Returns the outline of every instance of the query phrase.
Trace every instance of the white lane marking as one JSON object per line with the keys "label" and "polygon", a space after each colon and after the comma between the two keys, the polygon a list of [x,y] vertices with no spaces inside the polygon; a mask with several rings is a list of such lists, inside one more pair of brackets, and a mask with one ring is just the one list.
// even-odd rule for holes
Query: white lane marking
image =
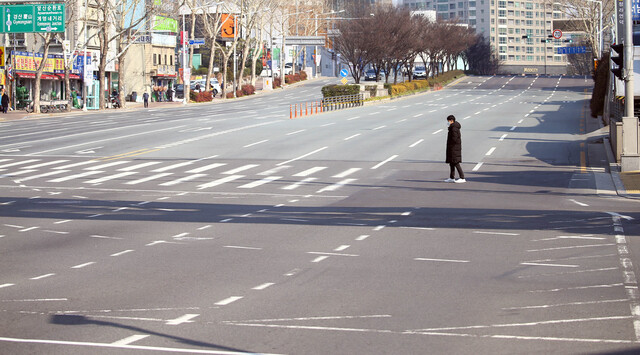
{"label": "white lane marking", "polygon": [[205,189],[211,187],[219,186],[219,185],[239,179],[240,179],[246,176],[244,175],[231,175],[226,177],[218,179],[208,183],[204,184],[198,186],[198,189]]}
{"label": "white lane marking", "polygon": [[493,147],[484,155],[489,156],[493,154],[493,153],[496,149],[496,147]]}
{"label": "white lane marking", "polygon": [[305,177],[317,172],[321,171],[327,168],[328,167],[314,167],[309,169],[308,169],[293,175],[295,177]]}
{"label": "white lane marking", "polygon": [[517,122],[519,124],[520,124],[525,120],[523,119],[522,119]]}
{"label": "white lane marking", "polygon": [[53,161],[37,164],[24,167],[22,168],[25,169],[30,169],[39,168],[60,163],[66,162],[69,160],[56,160],[54,161]]}
{"label": "white lane marking", "polygon": [[192,323],[191,319],[195,318],[196,317],[200,315],[198,314],[186,314],[182,316],[172,320],[167,320],[165,324],[168,325],[177,325],[185,323]]}
{"label": "white lane marking", "polygon": [[478,234],[482,234],[497,235],[514,236],[518,236],[521,234],[517,233],[498,232],[486,231],[474,231],[473,233]]}
{"label": "white lane marking", "polygon": [[319,152],[324,150],[328,148],[327,146],[320,148],[313,151],[287,161],[276,164],[276,165],[280,166],[281,165],[285,165],[291,162],[296,161],[302,159]]}
{"label": "white lane marking", "polygon": [[271,286],[275,285],[275,283],[265,283],[258,286],[251,288],[254,290],[263,290]]}
{"label": "white lane marking", "polygon": [[237,249],[254,250],[262,250],[262,248],[253,247],[239,246],[227,245],[223,247],[226,248]]}
{"label": "white lane marking", "polygon": [[319,255],[332,256],[336,256],[353,257],[357,257],[360,255],[352,254],[339,253],[323,252],[307,252],[307,254]]}
{"label": "white lane marking", "polygon": [[338,174],[331,176],[334,178],[343,178],[348,176],[362,169],[360,168],[350,168]]}
{"label": "white lane marking", "polygon": [[509,134],[504,134],[500,137],[499,141],[504,141],[504,140],[508,135]]}
{"label": "white lane marking", "polygon": [[518,126],[512,126],[510,129],[510,131],[514,131],[517,127]]}
{"label": "white lane marking", "polygon": [[105,239],[122,240],[123,240],[123,238],[113,237],[104,236],[98,235],[93,235],[89,236],[92,238]]}
{"label": "white lane marking", "polygon": [[293,184],[283,187],[281,188],[284,190],[292,190],[296,189],[301,186],[305,184],[307,184],[313,181],[317,180],[317,178],[310,177],[312,178],[306,178]]}
{"label": "white lane marking", "polygon": [[318,263],[330,257],[328,256],[320,256],[316,258],[311,261],[312,262],[314,263]]}
{"label": "white lane marking", "polygon": [[347,119],[348,121],[353,120],[360,118],[360,116],[357,116]]}
{"label": "white lane marking", "polygon": [[471,261],[467,260],[462,260],[444,259],[425,258],[414,258],[414,260],[419,261],[432,261],[443,262],[462,263],[468,263]]}
{"label": "white lane marking", "polygon": [[90,167],[85,168],[85,170],[98,170],[113,166],[115,166],[129,163],[131,161],[116,161],[118,162],[113,162]]}
{"label": "white lane marking", "polygon": [[412,148],[418,145],[424,141],[424,139],[421,139],[417,141],[408,147]]}
{"label": "white lane marking", "polygon": [[195,174],[184,177],[171,181],[159,184],[161,186],[171,186],[202,177],[207,176],[207,174]]}
{"label": "white lane marking", "polygon": [[73,179],[86,177],[92,175],[103,173],[103,171],[89,171],[87,172],[75,174],[60,178],[47,181],[50,182],[55,183],[68,181]]}
{"label": "white lane marking", "polygon": [[394,155],[381,162],[370,168],[373,169],[371,170],[377,169],[387,163],[393,160],[398,157],[398,155]]}
{"label": "white lane marking", "polygon": [[270,176],[259,180],[255,181],[239,186],[238,188],[248,189],[253,188],[264,185],[271,182],[278,180],[282,178],[282,176]]}
{"label": "white lane marking", "polygon": [[306,129],[302,129],[300,130],[291,132],[286,134],[287,136],[292,135],[293,135],[306,131]]}
{"label": "white lane marking", "polygon": [[46,298],[42,299],[30,299],[10,300],[4,300],[1,302],[51,302],[68,301],[68,298]]}
{"label": "white lane marking", "polygon": [[432,133],[434,135],[439,133],[443,131],[443,129],[440,129]]}
{"label": "white lane marking", "polygon": [[378,130],[386,127],[386,125],[384,125],[371,129],[375,131],[376,130]]}
{"label": "white lane marking", "polygon": [[372,112],[367,115],[374,116],[372,115],[377,115],[381,112],[378,111],[374,111],[376,112]]}
{"label": "white lane marking", "polygon": [[344,139],[346,141],[359,136],[362,134],[359,133],[357,134],[355,134]]}
{"label": "white lane marking", "polygon": [[270,140],[267,139],[263,140],[243,146],[243,148],[246,148],[261,144],[269,141]]}
{"label": "white lane marking", "polygon": [[71,220],[62,220],[54,222],[54,224],[62,224],[67,223],[73,221]]}
{"label": "white lane marking", "polygon": [[120,345],[120,346],[124,345],[128,345],[140,340],[141,340],[150,336],[151,335],[133,335],[131,336],[130,336],[112,343],[110,344],[115,345]]}
{"label": "white lane marking", "polygon": [[616,246],[616,244],[614,243],[609,243],[605,244],[601,244],[583,245],[575,246],[559,247],[540,249],[535,249],[527,250],[527,252],[549,251],[556,250],[575,249],[584,248],[601,247],[612,246]]}
{"label": "white lane marking", "polygon": [[95,264],[95,262],[89,262],[81,264],[74,266],[70,267],[72,268],[77,269],[83,268],[90,265]]}
{"label": "white lane marking", "polygon": [[291,166],[290,166],[285,165],[281,166],[258,173],[257,175],[262,176],[267,176],[272,175],[286,169],[291,168]]}
{"label": "white lane marking", "polygon": [[167,176],[172,175],[172,173],[161,173],[154,175],[136,180],[127,182],[124,184],[130,185],[134,185],[139,184],[145,182],[151,181],[159,178]]}
{"label": "white lane marking", "polygon": [[334,123],[326,123],[328,124],[321,125],[321,127],[325,127],[330,126],[336,124]]}
{"label": "white lane marking", "polygon": [[415,118],[423,116],[423,113],[420,113],[413,116]]}
{"label": "white lane marking", "polygon": [[199,173],[227,165],[228,164],[222,163],[214,163],[205,166],[187,171],[187,173]]}
{"label": "white lane marking", "polygon": [[570,306],[580,305],[601,304],[611,303],[628,302],[628,299],[609,299],[611,300],[589,301],[577,302],[573,302],[557,304],[552,304],[533,306],[514,307],[502,308],[504,310],[511,310],[534,309],[539,309],[559,307]]}
{"label": "white lane marking", "polygon": [[573,239],[594,240],[605,240],[608,238],[602,237],[594,237],[590,235],[586,235],[582,236],[561,236],[546,238],[534,240],[531,241],[547,241],[565,239]]}
{"label": "white lane marking", "polygon": [[130,250],[126,250],[116,253],[110,255],[110,256],[115,257],[123,255],[134,251],[135,250],[128,249]]}
{"label": "white lane marking", "polygon": [[623,287],[625,283],[617,283],[615,284],[604,284],[598,285],[580,286],[576,287],[560,288],[551,289],[537,290],[528,291],[528,292],[533,293],[557,292],[561,291],[570,290],[579,290],[597,288],[608,288]]}
{"label": "white lane marking", "polygon": [[467,119],[471,118],[471,116],[467,116],[463,118],[463,120],[467,120]]}
{"label": "white lane marking", "polygon": [[215,303],[215,305],[223,306],[226,305],[230,304],[243,298],[242,296],[233,296],[231,297],[230,297]]}
{"label": "white lane marking", "polygon": [[241,166],[237,168],[226,171],[221,174],[230,175],[236,174],[238,173],[247,170],[260,166],[259,164],[246,164],[248,165]]}
{"label": "white lane marking", "polygon": [[475,167],[471,170],[473,171],[474,171],[474,172],[479,170],[483,164],[483,162],[478,162],[480,163],[477,163]]}
{"label": "white lane marking", "polygon": [[16,181],[20,182],[28,181],[30,180],[39,178],[62,174],[71,171],[69,170],[53,170],[55,171],[50,171],[45,173],[31,176],[25,178],[21,178]]}
{"label": "white lane marking", "polygon": [[368,238],[371,235],[361,235],[354,240],[358,241],[362,241]]}
{"label": "white lane marking", "polygon": [[526,262],[522,262],[524,263],[520,263],[520,265],[537,266],[541,266],[560,267],[565,267],[574,268],[579,267],[579,265],[565,264],[552,264],[542,263]]}
{"label": "white lane marking", "polygon": [[121,173],[120,173],[96,179],[86,181],[83,183],[92,184],[96,184],[115,179],[131,175],[136,174],[136,172],[123,172]]}
{"label": "white lane marking", "polygon": [[154,165],[160,164],[162,162],[146,162],[144,163],[138,164],[131,166],[123,168],[118,169],[118,171],[131,171],[142,168]]}
{"label": "white lane marking", "polygon": [[27,232],[33,230],[41,228],[39,227],[30,227],[28,228],[24,228],[26,229],[19,230],[19,232]]}
{"label": "white lane marking", "polygon": [[41,160],[39,159],[31,159],[27,160],[1,165],[0,168],[4,168],[11,167],[19,165],[26,164],[33,162],[37,162]]}
{"label": "white lane marking", "polygon": [[385,228],[387,226],[383,225],[380,225],[376,227],[372,230],[375,231],[379,231]]}
{"label": "white lane marking", "polygon": [[55,169],[66,169],[74,167],[81,166],[85,165],[92,164],[96,163],[98,161],[92,160],[88,161],[87,161],[76,163],[66,165],[52,168]]}
{"label": "white lane marking", "polygon": [[176,169],[176,168],[185,166],[193,164],[193,162],[189,161],[187,162],[178,163],[171,165],[167,166],[153,170],[151,171],[154,172],[164,172],[170,170]]}
{"label": "white lane marking", "polygon": [[328,191],[334,191],[343,186],[358,180],[356,179],[345,179],[341,181],[331,185],[325,187],[317,191],[317,193],[320,193]]}
{"label": "white lane marking", "polygon": [[568,200],[578,205],[583,207],[587,207],[589,206],[588,204],[577,201],[574,199],[570,199]]}
{"label": "white lane marking", "polygon": [[342,245],[338,247],[333,250],[334,251],[338,252],[343,251],[349,248],[351,246],[349,245]]}
{"label": "white lane marking", "polygon": [[50,277],[55,275],[55,273],[48,273],[50,274],[46,274],[30,278],[30,280],[38,280]]}
{"label": "white lane marking", "polygon": [[14,286],[15,284],[10,283],[6,283],[4,284],[0,284],[0,288],[4,288]]}

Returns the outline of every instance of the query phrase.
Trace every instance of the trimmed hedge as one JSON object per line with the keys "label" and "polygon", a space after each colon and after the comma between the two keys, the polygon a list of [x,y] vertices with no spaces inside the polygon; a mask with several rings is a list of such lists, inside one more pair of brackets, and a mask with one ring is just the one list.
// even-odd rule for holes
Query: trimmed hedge
{"label": "trimmed hedge", "polygon": [[191,101],[200,102],[209,102],[213,100],[213,95],[211,91],[207,92],[206,91],[202,92],[198,92],[190,91],[190,99]]}
{"label": "trimmed hedge", "polygon": [[241,91],[242,91],[244,95],[253,95],[255,92],[255,88],[253,85],[249,84],[246,84],[242,86]]}
{"label": "trimmed hedge", "polygon": [[360,93],[360,85],[329,85],[322,87],[321,90],[324,98],[329,97],[349,95],[354,95]]}
{"label": "trimmed hedge", "polygon": [[461,70],[453,70],[455,71],[450,71],[429,79],[427,80],[415,80],[410,82],[406,82],[398,84],[385,84],[385,88],[387,88],[389,95],[394,96],[400,95],[404,93],[418,90],[422,90],[427,88],[436,86],[440,86],[460,77],[464,76],[464,72]]}
{"label": "trimmed hedge", "polygon": [[281,87],[281,79],[279,77],[275,77],[273,80],[273,86],[274,88],[278,88]]}

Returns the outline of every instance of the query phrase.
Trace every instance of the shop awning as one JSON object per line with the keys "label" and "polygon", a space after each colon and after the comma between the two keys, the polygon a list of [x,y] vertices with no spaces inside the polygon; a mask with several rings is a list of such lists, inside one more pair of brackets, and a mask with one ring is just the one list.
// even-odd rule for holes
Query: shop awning
{"label": "shop awning", "polygon": [[157,74],[159,75],[155,75],[155,77],[164,78],[176,78],[176,74]]}
{"label": "shop awning", "polygon": [[[36,73],[26,72],[17,72],[16,75],[21,78],[25,78],[34,79],[36,78]],[[50,80],[58,80],[60,79],[57,75],[47,74],[42,74],[41,79]]]}
{"label": "shop awning", "polygon": [[[79,80],[82,78],[77,74],[69,73],[69,78],[75,80]],[[62,80],[64,80],[64,74],[57,74],[58,77]]]}

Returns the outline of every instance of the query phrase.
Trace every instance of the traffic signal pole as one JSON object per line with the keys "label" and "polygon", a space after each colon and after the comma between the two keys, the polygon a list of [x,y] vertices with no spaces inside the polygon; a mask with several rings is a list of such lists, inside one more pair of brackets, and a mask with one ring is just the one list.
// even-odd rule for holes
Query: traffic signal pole
{"label": "traffic signal pole", "polygon": [[634,51],[632,25],[632,0],[624,0],[624,16],[625,26],[624,49],[624,65],[623,72],[625,84],[625,114],[622,120],[622,144],[621,169],[623,172],[640,170],[640,158],[639,149],[640,141],[638,120],[634,115],[634,102],[633,61]]}

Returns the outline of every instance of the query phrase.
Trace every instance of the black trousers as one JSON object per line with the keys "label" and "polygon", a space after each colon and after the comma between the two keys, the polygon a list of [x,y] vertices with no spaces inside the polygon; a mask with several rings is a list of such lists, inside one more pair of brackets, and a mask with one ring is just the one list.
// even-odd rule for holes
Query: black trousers
{"label": "black trousers", "polygon": [[147,108],[149,103],[148,104],[148,100],[144,100],[144,107]]}
{"label": "black trousers", "polygon": [[453,179],[455,178],[455,170],[459,171],[458,172],[459,177],[462,179],[464,179],[464,174],[461,168],[460,163],[450,163],[450,178]]}

